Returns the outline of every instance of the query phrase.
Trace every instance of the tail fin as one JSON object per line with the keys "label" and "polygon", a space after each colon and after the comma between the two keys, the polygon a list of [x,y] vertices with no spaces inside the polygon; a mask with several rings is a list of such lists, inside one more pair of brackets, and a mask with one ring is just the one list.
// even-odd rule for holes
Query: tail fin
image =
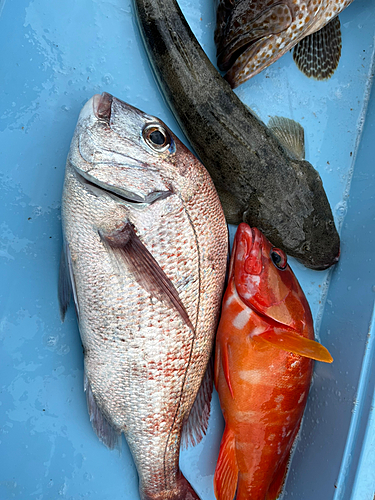
{"label": "tail fin", "polygon": [[155,492],[156,491],[151,492],[140,488],[140,496],[141,500],[164,500],[168,497],[168,500],[201,500],[188,481],[179,470],[179,473],[175,487],[172,489]]}
{"label": "tail fin", "polygon": [[238,478],[238,469],[235,446],[235,437],[233,433],[226,424],[220,447],[219,455],[215,471],[214,480],[214,491],[217,500],[233,500],[236,491]]}

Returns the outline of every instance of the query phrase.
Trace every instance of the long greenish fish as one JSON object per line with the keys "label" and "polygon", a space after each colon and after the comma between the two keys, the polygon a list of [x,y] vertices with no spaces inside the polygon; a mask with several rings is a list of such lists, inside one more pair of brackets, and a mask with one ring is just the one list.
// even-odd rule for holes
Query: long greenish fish
{"label": "long greenish fish", "polygon": [[112,449],[124,432],[138,471],[140,500],[200,500],[179,469],[179,452],[182,433],[188,441],[199,441],[207,426],[212,386],[212,367],[209,361],[217,322],[225,276],[228,246],[225,219],[215,188],[205,168],[160,120],[105,93],[89,100],[81,111],[68,155],[62,201],[62,214],[64,245],[60,268],[59,297],[62,319],[73,293],[84,352],[85,388],[90,419],[98,437]]}
{"label": "long greenish fish", "polygon": [[261,230],[273,244],[300,260],[306,266],[315,269],[324,269],[337,262],[339,254],[339,237],[335,227],[331,209],[318,172],[304,158],[303,129],[291,120],[274,118],[267,128],[238,98],[227,83],[214,68],[191,31],[175,0],[134,0],[141,33],[153,68],[161,89],[168,103],[186,136],[210,174],[218,191],[228,223],[238,224],[243,221]]}
{"label": "long greenish fish", "polygon": [[338,14],[354,0],[218,0],[215,36],[218,67],[226,73],[225,78],[234,88],[256,75],[294,47],[293,57],[299,69],[308,76],[320,80],[328,79],[337,67],[341,54],[341,30]]}

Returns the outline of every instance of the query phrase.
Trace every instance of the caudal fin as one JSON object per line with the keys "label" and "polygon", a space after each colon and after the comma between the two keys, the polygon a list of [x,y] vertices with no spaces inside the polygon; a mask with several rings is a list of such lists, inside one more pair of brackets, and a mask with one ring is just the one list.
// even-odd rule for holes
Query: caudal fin
{"label": "caudal fin", "polygon": [[214,477],[214,491],[217,500],[233,500],[236,491],[238,478],[238,469],[235,446],[235,437],[233,431],[226,425],[222,439]]}
{"label": "caudal fin", "polygon": [[[175,487],[171,489],[156,492],[154,491],[148,491],[145,489],[140,488],[140,494],[141,500],[164,500],[168,497],[168,500],[201,500],[191,485],[179,470],[179,473]],[[153,485],[153,489],[156,487]]]}

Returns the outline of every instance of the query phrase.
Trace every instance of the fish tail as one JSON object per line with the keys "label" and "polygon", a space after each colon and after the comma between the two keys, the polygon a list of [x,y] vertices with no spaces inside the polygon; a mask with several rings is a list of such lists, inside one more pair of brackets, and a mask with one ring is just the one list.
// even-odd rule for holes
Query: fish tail
{"label": "fish tail", "polygon": [[214,491],[217,500],[232,500],[236,491],[238,479],[238,468],[236,456],[236,445],[234,432],[226,424],[220,447],[219,455],[215,471],[214,480]]}
{"label": "fish tail", "polygon": [[140,496],[141,500],[164,500],[168,497],[168,500],[201,500],[191,485],[181,472],[180,470],[174,487],[167,490],[160,491],[156,493],[146,492],[148,491],[140,489]]}

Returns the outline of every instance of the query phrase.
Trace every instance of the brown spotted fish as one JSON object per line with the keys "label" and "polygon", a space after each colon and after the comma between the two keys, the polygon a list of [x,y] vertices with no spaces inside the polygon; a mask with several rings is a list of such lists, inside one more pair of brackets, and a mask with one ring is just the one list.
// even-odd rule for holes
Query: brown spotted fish
{"label": "brown spotted fish", "polygon": [[111,449],[124,432],[138,471],[140,500],[200,500],[179,469],[179,452],[182,430],[189,441],[199,440],[207,425],[212,381],[209,359],[213,343],[225,277],[228,244],[225,218],[214,186],[205,168],[159,119],[142,112],[108,94],[93,96],[82,109],[68,155],[62,202],[64,246],[60,269],[59,291],[60,309],[63,318],[72,293],[74,297],[84,351],[85,388],[90,418],[97,435]]}
{"label": "brown spotted fish", "polygon": [[218,0],[217,19],[215,34],[215,41],[217,49],[217,61],[219,69],[226,72],[225,77],[230,84],[234,88],[256,75],[294,47],[293,57],[299,69],[308,76],[321,80],[329,78],[337,67],[341,53],[341,32],[338,14],[354,0]]}

